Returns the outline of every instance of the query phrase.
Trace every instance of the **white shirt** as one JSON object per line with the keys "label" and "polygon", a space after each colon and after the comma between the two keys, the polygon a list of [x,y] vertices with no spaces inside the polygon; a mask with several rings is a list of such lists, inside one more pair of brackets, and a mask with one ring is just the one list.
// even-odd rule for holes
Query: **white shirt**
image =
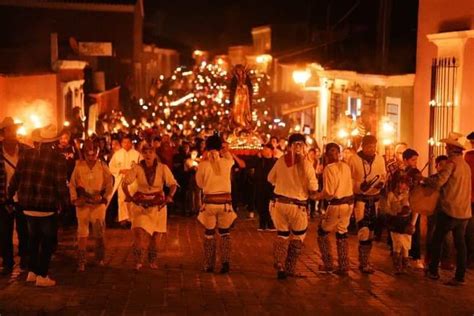
{"label": "white shirt", "polygon": [[[351,170],[353,182],[353,190],[355,194],[376,195],[380,193],[381,189],[374,188],[377,184],[385,182],[386,178],[386,172],[385,163],[383,157],[377,154],[374,159],[371,165],[365,160],[364,160],[357,154],[351,156],[348,163]],[[365,181],[369,182],[378,176],[378,178],[372,185],[370,189],[363,193],[360,187],[361,183],[365,180]]]}
{"label": "white shirt", "polygon": [[127,184],[132,184],[136,179],[138,187],[138,192],[145,193],[154,193],[163,192],[163,187],[165,186],[170,187],[174,185],[178,185],[168,166],[164,164],[158,162],[156,168],[154,180],[151,185],[148,183],[144,169],[138,164],[133,164],[132,168],[126,175],[124,181]]}
{"label": "white shirt", "polygon": [[[13,155],[8,154],[3,146],[3,155],[7,161],[8,160],[11,163],[16,167],[19,157],[19,147],[17,144]],[[14,167],[12,167],[6,160],[4,164],[5,166],[7,188],[13,175],[15,171]],[[17,192],[13,198],[15,202],[18,202],[17,194]]]}
{"label": "white shirt", "polygon": [[346,163],[340,161],[338,162],[332,163],[326,166],[323,171],[323,193],[325,198],[330,200],[334,198],[339,199],[349,196],[353,196],[353,188],[351,171],[349,167]]}
{"label": "white shirt", "polygon": [[199,163],[198,168],[196,174],[196,182],[198,186],[203,190],[204,194],[208,194],[231,193],[231,170],[234,164],[233,158],[229,155],[226,155],[215,162],[218,164],[220,170],[220,174],[216,174],[209,160],[203,160]]}
{"label": "white shirt", "polygon": [[80,187],[84,188],[87,193],[92,194],[98,194],[105,189],[104,197],[108,197],[112,193],[113,185],[112,176],[106,164],[98,160],[91,169],[89,167],[86,161],[77,161],[73,173],[72,172],[69,188],[71,201],[77,200],[77,188]]}
{"label": "white shirt", "polygon": [[286,164],[284,155],[277,160],[277,161],[268,175],[267,179],[271,184],[275,186],[274,192],[275,194],[299,200],[307,200],[309,196],[309,191],[317,191],[318,187],[318,184],[313,166],[311,164],[308,160],[303,159],[303,170],[299,171],[297,164],[289,167]]}
{"label": "white shirt", "polygon": [[397,216],[397,214],[401,212],[403,207],[405,206],[409,206],[409,197],[408,190],[407,192],[403,192],[395,194],[394,192],[389,192],[387,196],[387,213],[388,213],[393,216]]}
{"label": "white shirt", "polygon": [[117,178],[120,174],[120,170],[125,169],[131,169],[133,163],[138,163],[140,160],[140,153],[133,148],[128,151],[123,148],[114,153],[109,164],[110,172]]}

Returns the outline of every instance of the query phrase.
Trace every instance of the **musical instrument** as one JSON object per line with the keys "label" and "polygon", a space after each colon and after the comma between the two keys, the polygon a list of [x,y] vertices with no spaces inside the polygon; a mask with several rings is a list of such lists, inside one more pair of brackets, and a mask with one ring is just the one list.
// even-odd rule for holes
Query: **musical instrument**
{"label": "musical instrument", "polygon": [[436,208],[440,194],[436,188],[422,184],[418,184],[411,190],[409,198],[410,206],[413,211],[422,215],[429,216],[433,214]]}

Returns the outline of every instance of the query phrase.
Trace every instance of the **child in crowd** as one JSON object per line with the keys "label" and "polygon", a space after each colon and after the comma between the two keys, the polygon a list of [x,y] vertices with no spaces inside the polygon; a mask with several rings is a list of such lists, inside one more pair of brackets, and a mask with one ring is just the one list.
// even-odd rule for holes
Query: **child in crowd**
{"label": "child in crowd", "polygon": [[392,255],[395,274],[405,273],[408,266],[408,253],[411,247],[411,242],[413,230],[412,219],[412,213],[409,204],[409,187],[410,179],[406,176],[400,176],[395,181],[395,189],[387,194],[387,202],[388,224],[393,244],[393,255]]}

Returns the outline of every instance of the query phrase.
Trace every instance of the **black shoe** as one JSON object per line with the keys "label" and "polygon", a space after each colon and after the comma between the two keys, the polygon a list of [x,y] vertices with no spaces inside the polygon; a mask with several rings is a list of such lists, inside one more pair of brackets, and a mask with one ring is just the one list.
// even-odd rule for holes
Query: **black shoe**
{"label": "black shoe", "polygon": [[287,279],[287,275],[285,271],[278,271],[277,274],[277,278],[278,280],[282,280]]}
{"label": "black shoe", "polygon": [[452,279],[444,283],[445,285],[452,286],[461,286],[465,284],[465,280],[464,279],[460,280],[459,280],[455,278]]}
{"label": "black shoe", "polygon": [[20,270],[24,270],[23,271],[28,269],[28,259],[24,257],[23,256],[20,260],[19,267],[20,265]]}
{"label": "black shoe", "polygon": [[339,276],[342,277],[347,277],[349,275],[348,270],[336,269],[338,270],[336,270],[333,272],[334,274]]}
{"label": "black shoe", "polygon": [[230,267],[229,263],[225,262],[222,265],[222,267],[220,271],[221,274],[224,274],[229,273],[230,269]]}
{"label": "black shoe", "polygon": [[441,276],[437,273],[433,273],[428,270],[425,271],[425,276],[433,280],[438,280],[440,277]]}
{"label": "black shoe", "polygon": [[0,274],[4,276],[6,276],[12,274],[13,270],[13,268],[7,267],[3,267],[3,268]]}

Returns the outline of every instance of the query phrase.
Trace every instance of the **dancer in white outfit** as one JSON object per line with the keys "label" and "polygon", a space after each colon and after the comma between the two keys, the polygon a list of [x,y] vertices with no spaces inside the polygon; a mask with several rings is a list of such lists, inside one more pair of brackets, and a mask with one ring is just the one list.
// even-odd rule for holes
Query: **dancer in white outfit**
{"label": "dancer in white outfit", "polygon": [[[144,159],[138,164],[133,164],[131,169],[125,176],[122,187],[126,196],[126,201],[131,201],[130,211],[134,241],[134,253],[136,261],[136,270],[140,270],[143,265],[145,252],[148,250],[148,259],[151,268],[156,269],[156,265],[158,245],[161,235],[167,231],[167,210],[166,203],[173,203],[173,197],[176,191],[177,183],[170,170],[167,166],[159,162],[152,146],[144,144],[141,151]],[[137,192],[132,196],[128,189],[128,185],[136,181],[137,183]],[[165,185],[170,189],[168,196],[165,196],[163,189]]]}
{"label": "dancer in white outfit", "polygon": [[[270,213],[274,224],[277,230],[277,237],[274,243],[274,264],[277,274],[277,279],[286,279],[287,276],[298,276],[295,272],[297,260],[301,252],[308,225],[307,213],[308,207],[308,198],[316,193],[318,185],[314,170],[310,162],[304,158],[305,150],[305,136],[301,134],[292,134],[289,138],[289,150],[285,155],[278,159],[268,176],[268,181],[275,186],[274,192],[275,196],[274,201],[270,202]],[[292,237],[288,244],[291,234]]]}
{"label": "dancer in white outfit", "polygon": [[99,265],[104,265],[105,245],[105,218],[107,198],[111,193],[113,188],[113,178],[106,164],[98,159],[99,148],[90,141],[86,141],[83,148],[83,155],[86,159],[77,161],[69,185],[71,202],[76,206],[76,215],[78,223],[78,269],[80,272],[84,271],[86,266],[87,242],[89,235],[89,226],[92,225],[92,234],[96,243],[95,251],[96,259]]}
{"label": "dancer in white outfit", "polygon": [[222,142],[219,136],[216,134],[206,140],[207,157],[200,162],[196,174],[196,181],[198,186],[202,189],[204,194],[203,205],[198,217],[199,222],[205,227],[204,245],[204,258],[205,256],[204,268],[206,272],[213,272],[216,259],[216,248],[215,231],[217,227],[221,240],[221,254],[220,258],[222,265],[221,273],[228,273],[230,269],[231,241],[230,230],[233,223],[237,216],[232,208],[231,189],[231,169],[234,163],[232,156],[227,150],[220,152],[222,148]]}
{"label": "dancer in white outfit", "polygon": [[330,143],[326,145],[325,154],[328,164],[323,171],[323,191],[317,194],[317,199],[326,199],[328,202],[328,207],[319,225],[317,242],[320,250],[323,263],[319,270],[326,273],[332,273],[334,270],[329,233],[336,231],[336,240],[339,268],[334,272],[339,275],[344,276],[348,274],[349,267],[348,248],[347,234],[353,207],[354,200],[352,183],[351,170],[347,164],[339,160],[340,152],[340,146],[334,143]]}

